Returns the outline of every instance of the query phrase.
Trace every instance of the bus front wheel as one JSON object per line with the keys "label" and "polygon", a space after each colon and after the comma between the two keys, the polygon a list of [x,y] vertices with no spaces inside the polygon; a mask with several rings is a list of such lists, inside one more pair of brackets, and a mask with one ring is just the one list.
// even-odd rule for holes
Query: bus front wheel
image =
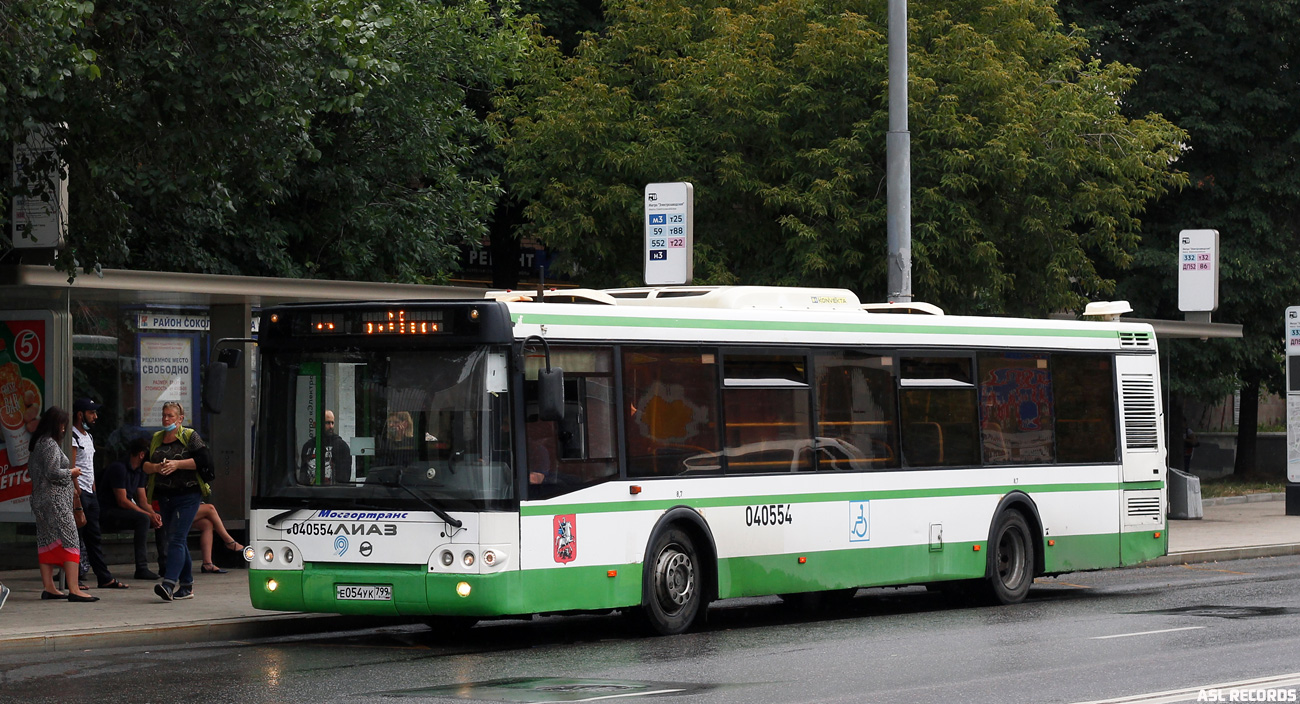
{"label": "bus front wheel", "polygon": [[1034,578],[1034,540],[1033,533],[1023,515],[1019,511],[1009,510],[1001,514],[990,537],[986,578],[989,596],[997,603],[1012,604],[1022,602],[1027,595]]}
{"label": "bus front wheel", "polygon": [[689,535],[678,528],[670,528],[660,533],[648,554],[650,559],[645,566],[642,610],[647,624],[652,631],[661,635],[674,635],[687,631],[703,612],[703,585],[698,554]]}

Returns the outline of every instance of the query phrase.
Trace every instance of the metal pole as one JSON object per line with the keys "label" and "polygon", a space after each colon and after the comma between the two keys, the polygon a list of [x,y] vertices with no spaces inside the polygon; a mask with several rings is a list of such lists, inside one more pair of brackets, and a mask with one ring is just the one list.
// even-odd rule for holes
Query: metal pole
{"label": "metal pole", "polygon": [[908,302],[912,301],[911,262],[910,144],[908,118],[907,0],[888,0],[888,80],[889,130],[887,136],[887,196],[888,302]]}

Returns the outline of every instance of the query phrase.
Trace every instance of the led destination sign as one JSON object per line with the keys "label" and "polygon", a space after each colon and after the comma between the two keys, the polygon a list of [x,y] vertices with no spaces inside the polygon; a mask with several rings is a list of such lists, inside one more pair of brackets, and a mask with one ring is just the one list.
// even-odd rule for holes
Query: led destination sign
{"label": "led destination sign", "polygon": [[441,331],[442,312],[425,310],[416,311],[391,310],[361,314],[362,330],[365,334],[408,334],[417,335],[437,333]]}
{"label": "led destination sign", "polygon": [[299,322],[293,328],[301,334],[320,335],[430,335],[446,332],[447,328],[444,322],[444,310],[420,310],[390,309],[388,310],[335,312],[310,314],[310,319]]}

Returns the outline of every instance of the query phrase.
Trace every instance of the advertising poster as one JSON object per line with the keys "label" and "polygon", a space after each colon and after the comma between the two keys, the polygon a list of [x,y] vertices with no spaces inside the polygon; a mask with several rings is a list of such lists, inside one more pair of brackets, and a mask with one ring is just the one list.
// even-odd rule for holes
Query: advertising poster
{"label": "advertising poster", "polygon": [[161,426],[162,407],[165,402],[175,401],[180,403],[185,412],[184,426],[197,427],[199,421],[195,395],[198,379],[198,363],[194,356],[198,341],[196,335],[160,335],[140,334],[138,340],[139,379],[138,384],[139,406],[141,414],[141,425],[147,428],[156,428]]}
{"label": "advertising poster", "polygon": [[50,358],[47,342],[52,320],[48,313],[36,311],[0,312],[0,521],[7,514],[29,515],[30,507],[31,483],[28,471],[28,442],[45,407],[46,379]]}

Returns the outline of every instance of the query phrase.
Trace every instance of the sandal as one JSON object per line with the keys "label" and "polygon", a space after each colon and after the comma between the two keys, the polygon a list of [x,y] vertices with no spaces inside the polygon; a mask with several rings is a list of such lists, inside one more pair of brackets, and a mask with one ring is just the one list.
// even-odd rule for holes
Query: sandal
{"label": "sandal", "polygon": [[217,566],[213,563],[203,563],[201,566],[201,573],[225,574],[229,572],[228,571]]}
{"label": "sandal", "polygon": [[104,589],[128,589],[129,585],[123,583],[115,579],[109,583],[99,584],[97,588]]}
{"label": "sandal", "polygon": [[225,547],[235,552],[242,552],[245,547],[234,540],[224,542]]}

